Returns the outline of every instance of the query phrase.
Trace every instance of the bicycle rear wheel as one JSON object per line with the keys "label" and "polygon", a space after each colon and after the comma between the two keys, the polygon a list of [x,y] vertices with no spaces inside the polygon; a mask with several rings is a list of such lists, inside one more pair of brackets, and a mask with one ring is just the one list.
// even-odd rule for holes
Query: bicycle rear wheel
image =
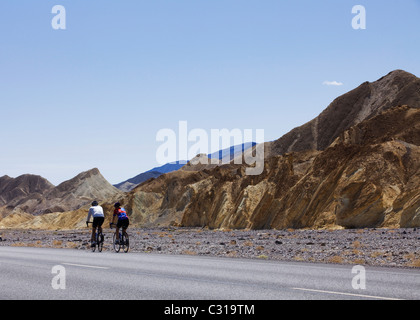
{"label": "bicycle rear wheel", "polygon": [[95,234],[95,236],[96,244],[94,245],[93,246],[91,241],[91,248],[92,252],[95,252],[97,243],[97,234]]}
{"label": "bicycle rear wheel", "polygon": [[97,241],[98,251],[101,252],[102,252],[104,240],[103,242],[103,235],[104,234],[100,233],[99,232]]}
{"label": "bicycle rear wheel", "polygon": [[129,248],[129,237],[127,233],[125,232],[122,233],[122,239],[121,237],[122,242],[121,242],[122,244],[123,250],[126,254],[128,252]]}
{"label": "bicycle rear wheel", "polygon": [[114,232],[113,239],[113,245],[114,251],[118,253],[119,252],[121,247],[120,244],[120,240],[116,245],[116,235]]}

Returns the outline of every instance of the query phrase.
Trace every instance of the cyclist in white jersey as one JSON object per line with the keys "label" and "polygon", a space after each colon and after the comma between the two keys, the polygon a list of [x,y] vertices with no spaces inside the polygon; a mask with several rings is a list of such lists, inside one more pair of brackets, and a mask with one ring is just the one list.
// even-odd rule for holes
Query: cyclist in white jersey
{"label": "cyclist in white jersey", "polygon": [[88,214],[86,222],[87,227],[91,216],[93,217],[92,229],[91,242],[91,246],[95,246],[95,237],[96,229],[97,227],[101,233],[102,231],[102,225],[104,221],[104,215],[103,208],[99,205],[97,201],[93,201],[88,213]]}

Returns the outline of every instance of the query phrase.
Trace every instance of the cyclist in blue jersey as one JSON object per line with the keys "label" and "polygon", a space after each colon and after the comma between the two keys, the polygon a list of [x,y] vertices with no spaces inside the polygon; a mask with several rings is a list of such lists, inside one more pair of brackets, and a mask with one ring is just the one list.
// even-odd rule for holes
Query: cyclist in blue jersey
{"label": "cyclist in blue jersey", "polygon": [[125,233],[129,225],[129,219],[127,215],[126,210],[121,206],[122,205],[118,202],[114,204],[115,211],[114,209],[114,211],[112,224],[116,225],[116,244],[119,244],[119,229],[122,228],[123,233],[124,231]]}

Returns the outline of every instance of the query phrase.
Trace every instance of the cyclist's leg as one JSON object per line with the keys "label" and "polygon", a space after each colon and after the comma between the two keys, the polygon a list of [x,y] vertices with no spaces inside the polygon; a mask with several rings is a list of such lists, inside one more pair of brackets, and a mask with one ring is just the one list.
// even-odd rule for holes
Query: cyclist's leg
{"label": "cyclist's leg", "polygon": [[96,241],[96,230],[98,226],[98,218],[96,217],[93,218],[92,228],[92,232],[91,241],[92,243]]}
{"label": "cyclist's leg", "polygon": [[91,241],[92,242],[94,242],[95,241],[96,227],[97,226],[93,227],[92,226]]}
{"label": "cyclist's leg", "polygon": [[[123,221],[122,228],[122,233],[124,236],[125,241],[127,241],[127,238],[128,236],[126,232],[128,228],[129,224],[129,220],[127,219]],[[127,243],[124,244],[127,245]]]}
{"label": "cyclist's leg", "polygon": [[122,227],[123,234],[124,232],[125,234],[127,230],[129,225],[129,221],[130,220],[126,219],[123,224]]}
{"label": "cyclist's leg", "polygon": [[102,227],[104,220],[104,218],[100,218],[99,220],[98,218],[98,230],[101,235],[103,231],[102,228]]}
{"label": "cyclist's leg", "polygon": [[116,242],[119,242],[119,236],[120,224],[121,223],[117,222],[115,234],[116,238]]}

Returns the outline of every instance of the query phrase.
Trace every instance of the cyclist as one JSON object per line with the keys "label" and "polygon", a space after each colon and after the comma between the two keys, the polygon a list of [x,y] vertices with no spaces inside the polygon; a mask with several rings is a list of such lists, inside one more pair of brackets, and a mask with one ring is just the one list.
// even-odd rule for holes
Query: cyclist
{"label": "cyclist", "polygon": [[92,230],[91,241],[91,245],[93,248],[96,244],[95,237],[96,232],[96,228],[98,228],[101,233],[102,231],[102,225],[104,221],[104,215],[103,208],[99,205],[97,201],[93,201],[89,210],[86,222],[87,227],[90,220],[90,217],[93,216]]}
{"label": "cyclist", "polygon": [[118,202],[114,204],[115,211],[114,209],[114,211],[112,224],[116,225],[115,224],[115,220],[117,220],[116,227],[116,231],[115,236],[116,234],[116,239],[115,244],[119,244],[120,239],[119,238],[119,230],[121,227],[123,232],[127,232],[126,231],[129,225],[129,219],[127,215],[126,210],[121,206],[122,205]]}

